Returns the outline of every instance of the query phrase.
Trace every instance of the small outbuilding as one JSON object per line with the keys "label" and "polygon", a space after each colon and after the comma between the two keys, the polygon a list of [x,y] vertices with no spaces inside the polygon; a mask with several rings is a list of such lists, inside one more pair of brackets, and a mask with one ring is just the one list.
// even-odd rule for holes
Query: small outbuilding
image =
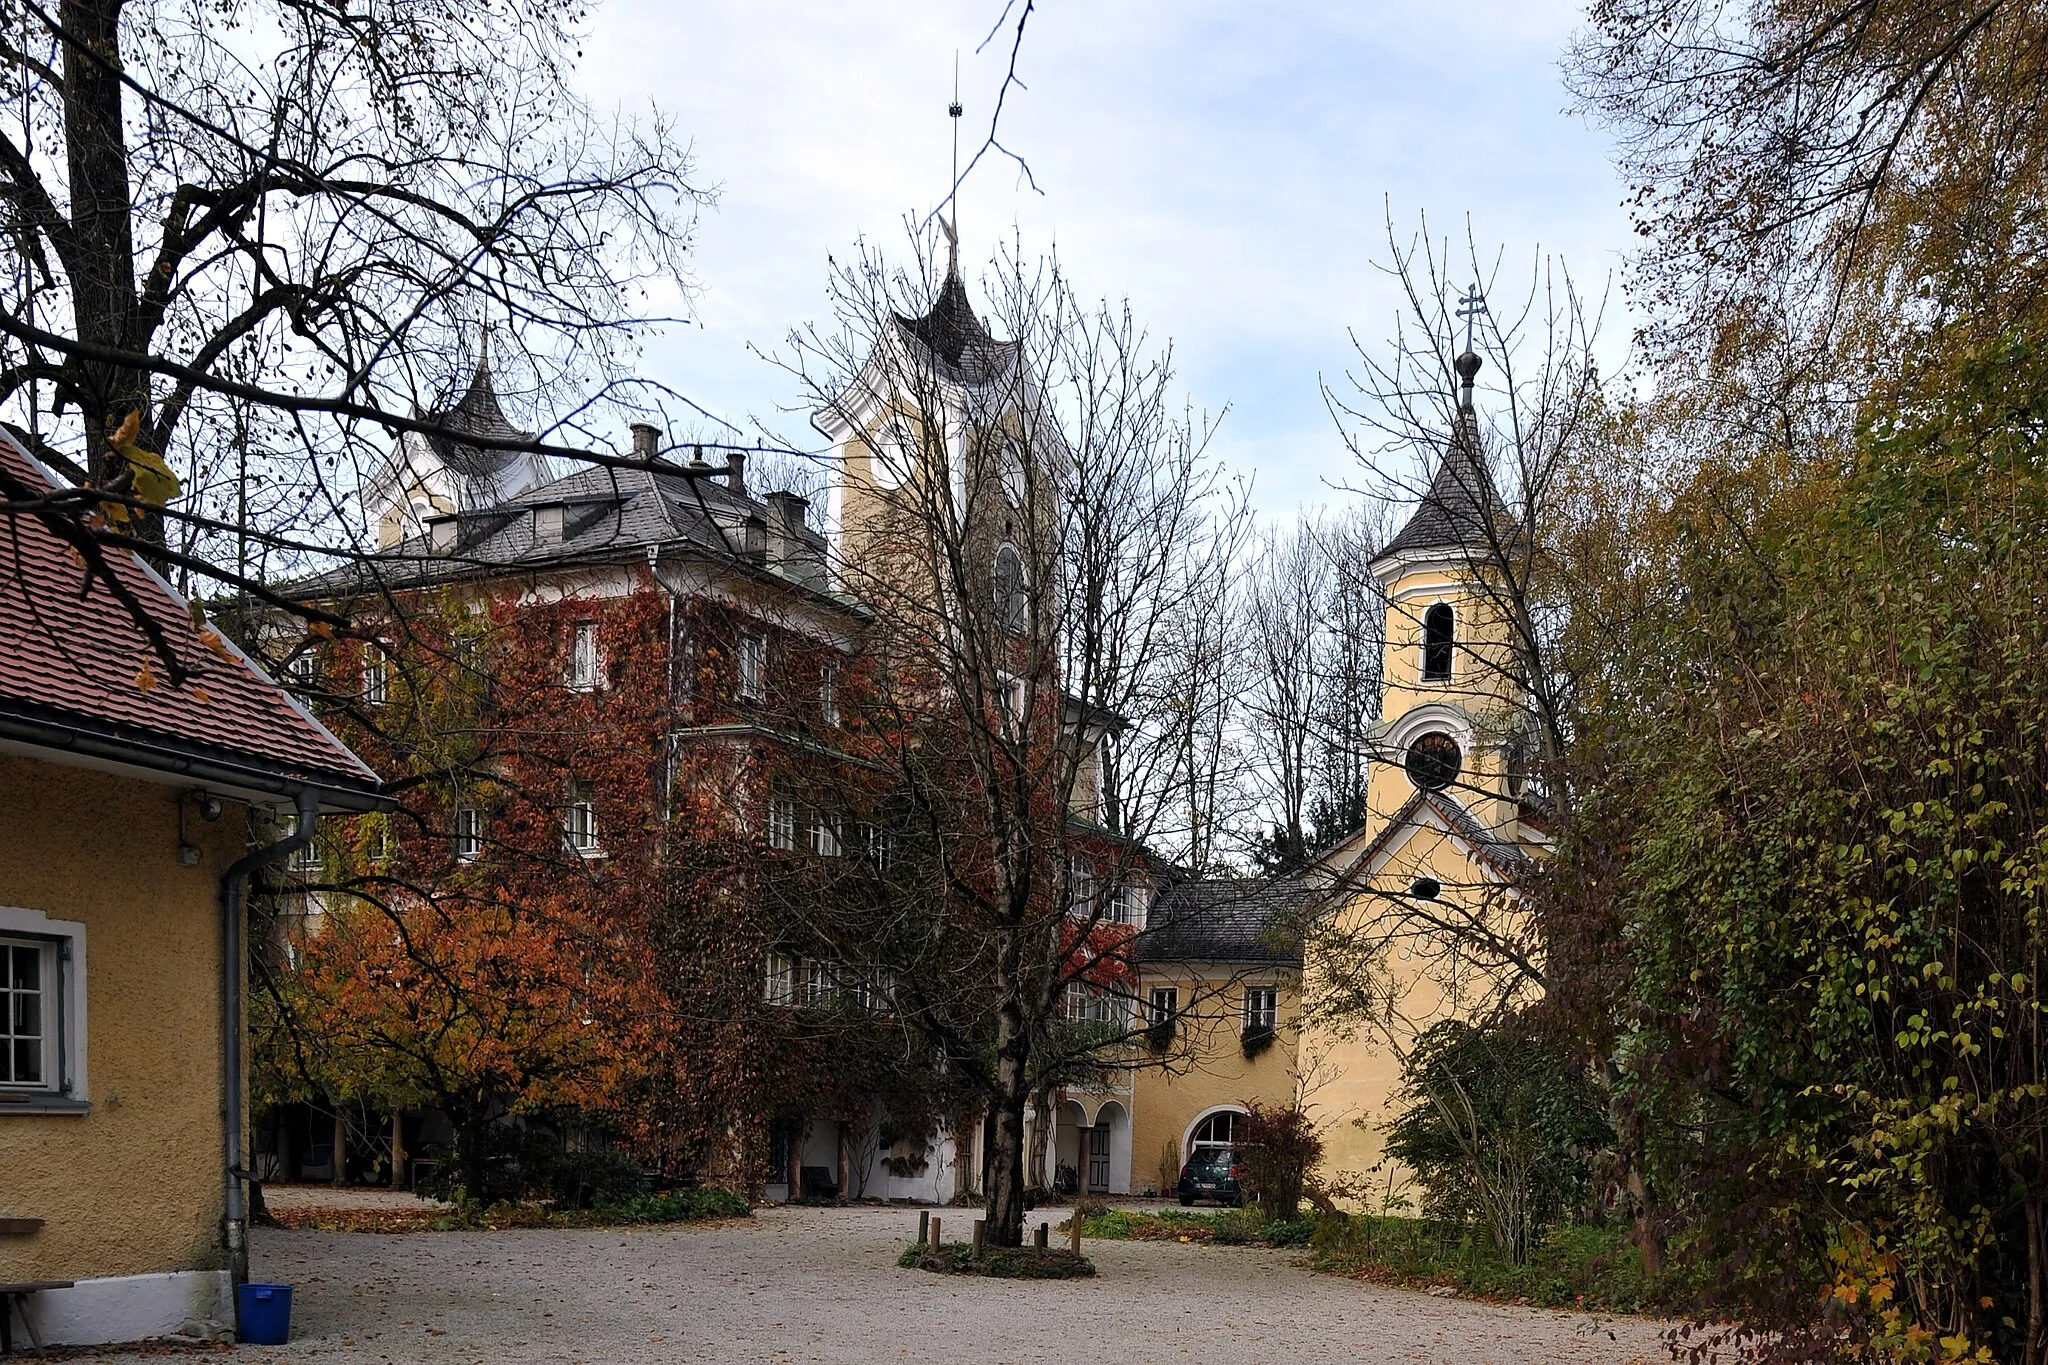
{"label": "small outbuilding", "polygon": [[0,1010],[0,1287],[47,1286],[20,1294],[9,1327],[55,1345],[121,1342],[181,1333],[216,1336],[231,1328],[233,1283],[245,1276],[243,1011],[247,877],[308,841],[317,816],[383,808],[377,777],[304,708],[215,630],[136,553],[91,541],[64,512],[31,509],[65,487],[12,440],[0,434],[0,574]]}

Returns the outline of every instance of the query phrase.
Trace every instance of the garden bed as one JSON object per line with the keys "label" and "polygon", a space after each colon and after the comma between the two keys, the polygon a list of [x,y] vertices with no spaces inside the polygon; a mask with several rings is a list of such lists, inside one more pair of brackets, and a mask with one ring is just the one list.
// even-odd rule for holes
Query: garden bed
{"label": "garden bed", "polygon": [[899,1259],[899,1266],[937,1273],[1017,1279],[1061,1279],[1093,1277],[1096,1273],[1093,1263],[1085,1256],[1063,1248],[986,1248],[978,1257],[971,1243],[946,1243],[934,1249],[921,1242],[910,1245]]}
{"label": "garden bed", "polygon": [[[1315,1225],[1312,1221],[1260,1222],[1253,1212],[1234,1210],[1204,1213],[1181,1209],[1146,1211],[1090,1206],[1083,1208],[1082,1236],[1101,1240],[1207,1242],[1225,1245],[1299,1246],[1308,1244]],[[1059,1229],[1067,1229],[1071,1222],[1061,1222]]]}
{"label": "garden bed", "polygon": [[1319,1221],[1312,1242],[1314,1268],[1373,1282],[1436,1291],[1498,1303],[1632,1313],[1667,1311],[1686,1300],[1685,1287],[1671,1274],[1659,1283],[1645,1274],[1639,1253],[1623,1227],[1610,1225],[1565,1225],[1551,1229],[1519,1267],[1487,1239],[1471,1231],[1418,1218],[1356,1215]]}

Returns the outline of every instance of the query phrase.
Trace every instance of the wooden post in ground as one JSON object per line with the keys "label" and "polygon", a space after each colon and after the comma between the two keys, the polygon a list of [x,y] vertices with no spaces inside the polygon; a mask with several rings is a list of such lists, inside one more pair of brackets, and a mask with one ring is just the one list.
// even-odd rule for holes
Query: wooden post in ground
{"label": "wooden post in ground", "polygon": [[1041,1221],[1036,1227],[1034,1234],[1034,1243],[1037,1249],[1049,1249],[1049,1243],[1050,1223]]}
{"label": "wooden post in ground", "polygon": [[331,1144],[332,1184],[343,1185],[346,1153],[346,1125],[343,1104],[337,1100],[333,1113],[333,1126]]}
{"label": "wooden post in ground", "polygon": [[1081,1253],[1082,1232],[1081,1230],[1082,1220],[1081,1201],[1077,1198],[1071,1217],[1070,1225],[1071,1229],[1070,1246],[1071,1251],[1077,1256]]}
{"label": "wooden post in ground", "polygon": [[406,1156],[403,1139],[402,1111],[393,1110],[391,1124],[391,1187],[395,1190],[405,1187],[404,1175]]}
{"label": "wooden post in ground", "polygon": [[918,1244],[929,1244],[929,1238],[930,1226],[932,1219],[929,1211],[920,1211],[917,1240]]}
{"label": "wooden post in ground", "polygon": [[985,1239],[985,1220],[981,1219],[973,1220],[971,1235],[972,1255],[978,1260],[983,1255]]}
{"label": "wooden post in ground", "polygon": [[931,1234],[930,1248],[935,1250],[940,1246],[942,1238],[942,1218],[935,1213],[931,1218],[930,1230]]}

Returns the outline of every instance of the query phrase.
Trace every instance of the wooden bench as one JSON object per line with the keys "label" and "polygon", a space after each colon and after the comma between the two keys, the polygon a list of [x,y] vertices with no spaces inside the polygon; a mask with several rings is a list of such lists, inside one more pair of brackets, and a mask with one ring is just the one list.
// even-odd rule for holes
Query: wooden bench
{"label": "wooden bench", "polygon": [[73,1281],[42,1281],[0,1282],[0,1356],[11,1356],[13,1352],[12,1319],[18,1314],[39,1357],[44,1351],[44,1346],[28,1313],[26,1301],[29,1296],[45,1290],[67,1289],[73,1287]]}

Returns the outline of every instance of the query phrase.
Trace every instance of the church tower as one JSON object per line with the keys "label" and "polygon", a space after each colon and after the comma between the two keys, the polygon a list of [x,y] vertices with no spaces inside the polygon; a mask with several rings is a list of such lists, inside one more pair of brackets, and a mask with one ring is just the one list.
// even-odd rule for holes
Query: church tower
{"label": "church tower", "polygon": [[1374,1185],[1399,1192],[1405,1173],[1385,1157],[1383,1126],[1394,1114],[1404,1058],[1427,1029],[1523,991],[1512,958],[1540,956],[1516,887],[1544,848],[1540,834],[1521,822],[1518,739],[1524,732],[1524,700],[1500,571],[1523,534],[1503,505],[1488,471],[1472,395],[1482,359],[1469,348],[1454,361],[1459,384],[1454,422],[1430,483],[1403,527],[1369,565],[1386,599],[1381,719],[1375,731],[1365,824],[1323,854],[1304,876],[1321,910],[1305,941],[1303,983],[1305,1020],[1296,1064],[1305,1101],[1327,1134],[1326,1171],[1375,1172]]}
{"label": "church tower", "polygon": [[419,420],[440,422],[448,433],[403,432],[387,459],[363,490],[364,509],[381,551],[424,534],[426,519],[497,505],[554,477],[544,457],[536,454],[475,445],[460,439],[465,434],[497,441],[532,441],[533,433],[518,430],[505,415],[496,395],[487,339],[467,388],[457,399],[432,411],[414,413]]}
{"label": "church tower", "polygon": [[1488,829],[1508,836],[1517,822],[1518,740],[1524,728],[1515,643],[1501,596],[1500,566],[1519,535],[1488,472],[1473,402],[1473,382],[1483,363],[1469,348],[1454,362],[1460,383],[1454,426],[1431,483],[1403,527],[1368,565],[1385,597],[1381,719],[1368,795],[1368,824],[1390,821],[1419,793],[1432,792],[1457,801]]}

